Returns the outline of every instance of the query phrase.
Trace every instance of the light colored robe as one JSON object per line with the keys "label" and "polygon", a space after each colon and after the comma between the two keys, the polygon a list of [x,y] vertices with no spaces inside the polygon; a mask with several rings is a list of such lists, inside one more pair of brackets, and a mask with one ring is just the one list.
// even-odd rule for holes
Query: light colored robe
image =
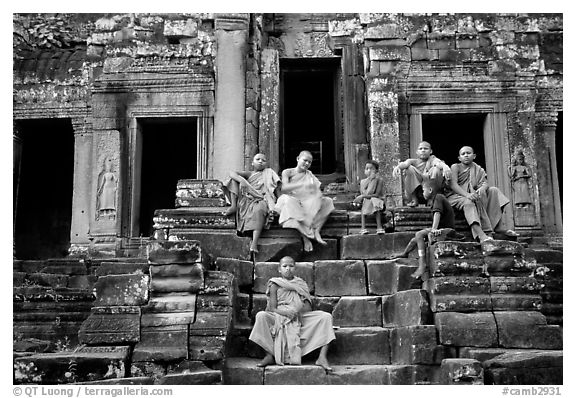
{"label": "light colored robe", "polygon": [[[380,197],[373,197],[369,198],[364,198],[362,202],[362,214],[366,215],[370,215],[375,213],[376,211],[380,211],[384,210],[384,200]],[[361,194],[370,195],[376,194],[381,195],[381,192],[376,192],[376,190],[381,190],[382,185],[379,186],[379,182],[381,183],[380,177],[376,176],[372,178],[368,178],[361,180],[360,186],[360,190]]]}
{"label": "light colored robe", "polygon": [[[484,232],[494,232],[502,219],[503,211],[503,207],[509,203],[509,199],[496,187],[489,187],[480,195],[480,199],[475,202],[471,201],[465,197],[451,190],[446,196],[452,207],[463,211],[468,224],[478,223]],[[467,193],[473,193],[480,188],[488,185],[487,179],[487,175],[484,169],[477,164],[473,162],[470,167],[466,167],[460,163],[452,165],[452,173],[458,185]]]}
{"label": "light colored robe", "polygon": [[[285,363],[296,364],[301,364],[301,357],[327,344],[335,338],[332,323],[332,315],[323,311],[312,311],[301,313],[293,320],[271,311],[267,305],[267,310],[258,312],[256,316],[256,320],[249,339],[261,346],[264,350],[274,356],[276,364],[281,365]],[[277,308],[290,307],[298,311],[302,308],[305,300],[312,301],[305,281],[298,277],[288,280],[278,277],[269,279],[266,295],[270,295],[270,286],[274,284],[278,285],[277,294]]]}
{"label": "light colored robe", "polygon": [[421,185],[424,180],[429,180],[435,189],[441,187],[443,180],[443,171],[440,165],[442,161],[432,154],[425,162],[421,162],[414,165],[410,165],[404,172],[405,175],[404,180],[404,188],[406,196],[410,197],[417,187]]}
{"label": "light colored robe", "polygon": [[291,228],[296,229],[309,238],[314,239],[314,229],[322,226],[330,214],[334,209],[333,201],[329,198],[323,197],[320,187],[321,183],[313,173],[308,170],[304,173],[293,176],[290,182],[302,182],[307,185],[298,188],[287,194],[281,195],[276,204],[275,210],[279,215],[279,222],[283,228]]}

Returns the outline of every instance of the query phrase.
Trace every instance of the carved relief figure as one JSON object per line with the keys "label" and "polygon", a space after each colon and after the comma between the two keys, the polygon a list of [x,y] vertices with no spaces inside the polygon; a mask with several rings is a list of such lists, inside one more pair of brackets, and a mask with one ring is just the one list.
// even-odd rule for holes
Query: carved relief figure
{"label": "carved relief figure", "polygon": [[512,184],[513,194],[513,201],[516,207],[525,207],[532,203],[530,195],[529,180],[531,177],[531,171],[525,162],[525,157],[522,149],[516,150],[515,156],[509,169],[509,173]]}
{"label": "carved relief figure", "polygon": [[97,209],[96,220],[104,219],[115,220],[117,207],[116,206],[116,196],[118,181],[116,176],[113,171],[113,164],[110,159],[106,158],[103,164],[103,169],[99,175],[98,180],[98,187],[96,209]]}

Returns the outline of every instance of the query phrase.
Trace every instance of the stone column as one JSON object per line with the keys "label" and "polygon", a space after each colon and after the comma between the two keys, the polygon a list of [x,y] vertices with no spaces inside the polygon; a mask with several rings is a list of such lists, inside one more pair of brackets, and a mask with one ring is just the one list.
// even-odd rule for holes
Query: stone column
{"label": "stone column", "polygon": [[269,167],[279,171],[280,166],[279,141],[279,64],[279,58],[278,51],[274,49],[263,49],[261,57],[261,95],[262,101],[259,122],[259,150],[267,155]]}
{"label": "stone column", "polygon": [[215,62],[216,74],[213,158],[213,177],[222,180],[227,176],[230,170],[242,170],[244,165],[244,145],[245,123],[245,85],[246,68],[245,59],[247,48],[249,14],[215,14],[215,22],[217,53]]}
{"label": "stone column", "polygon": [[91,185],[93,165],[92,160],[92,126],[91,121],[84,117],[72,118],[72,123],[74,131],[74,168],[73,185],[72,212],[70,236],[70,240],[71,246],[69,251],[71,255],[83,253],[88,250],[90,239],[89,241],[91,206]]}
{"label": "stone column", "polygon": [[370,147],[373,159],[379,162],[380,166],[380,174],[384,181],[384,191],[386,192],[387,200],[386,206],[388,208],[402,205],[402,188],[400,179],[392,177],[391,171],[398,163],[400,159],[399,129],[398,116],[398,96],[393,90],[393,85],[389,83],[389,79],[383,78],[373,78],[368,85],[368,109],[370,124]]}

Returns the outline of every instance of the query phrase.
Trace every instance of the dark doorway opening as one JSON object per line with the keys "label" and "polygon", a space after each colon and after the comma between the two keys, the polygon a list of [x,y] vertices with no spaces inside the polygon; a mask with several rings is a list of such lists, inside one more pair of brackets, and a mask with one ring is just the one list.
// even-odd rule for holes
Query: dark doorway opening
{"label": "dark doorway opening", "polygon": [[[442,160],[449,166],[459,162],[458,157],[459,149],[463,146],[472,146],[476,154],[475,162],[485,169],[484,127],[486,122],[486,114],[476,113],[459,113],[457,114],[426,114],[422,115],[422,133],[424,141],[428,141],[431,145],[433,150],[433,154]],[[415,156],[414,153],[409,156]]]}
{"label": "dark doorway opening", "polygon": [[74,132],[70,119],[38,119],[38,120],[17,121],[18,140],[20,159],[19,165],[15,164],[15,168],[19,167],[19,175],[15,173],[14,195],[15,217],[15,256],[19,259],[35,259],[58,258],[67,256],[70,243],[70,234],[71,226],[74,164]]}
{"label": "dark doorway opening", "polygon": [[343,171],[343,141],[341,131],[339,99],[340,58],[327,58],[303,59],[280,59],[281,102],[280,123],[281,127],[280,160],[281,169],[295,166],[297,157],[300,151],[308,150],[313,154],[314,160],[310,170],[316,174],[328,174],[337,171]]}
{"label": "dark doorway opening", "polygon": [[560,197],[561,211],[563,211],[563,112],[558,112],[558,117],[555,134],[556,163],[558,179]]}
{"label": "dark doorway opening", "polygon": [[141,236],[151,236],[153,231],[153,219],[154,211],[158,209],[169,209],[175,207],[176,188],[178,179],[195,179],[197,175],[197,122],[195,118],[178,118],[174,119],[158,118],[156,119],[140,119],[142,156],[140,182],[141,186],[140,195],[139,232]]}

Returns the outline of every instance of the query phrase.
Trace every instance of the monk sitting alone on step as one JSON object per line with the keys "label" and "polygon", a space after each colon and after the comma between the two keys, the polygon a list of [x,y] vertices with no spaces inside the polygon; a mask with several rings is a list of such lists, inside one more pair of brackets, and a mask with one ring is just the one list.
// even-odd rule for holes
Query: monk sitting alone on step
{"label": "monk sitting alone on step", "polygon": [[466,145],[460,149],[459,154],[460,163],[452,164],[451,169],[453,177],[450,183],[451,190],[446,196],[453,208],[464,211],[465,218],[470,226],[473,236],[481,242],[493,239],[489,234],[495,231],[504,233],[509,236],[518,236],[517,232],[504,228],[503,209],[510,201],[497,187],[489,187],[487,180],[487,175],[484,169],[474,162],[476,155],[472,147]]}
{"label": "monk sitting alone on step", "polygon": [[295,260],[287,255],[279,261],[279,271],[282,277],[272,277],[268,282],[266,293],[268,300],[266,310],[256,313],[255,324],[250,335],[249,339],[261,346],[267,353],[258,366],[263,367],[273,364],[282,365],[286,364],[301,365],[301,357],[321,347],[316,364],[322,367],[327,372],[332,371],[327,358],[328,344],[335,339],[332,321],[332,315],[323,311],[311,311],[311,298],[307,283],[295,275]]}

